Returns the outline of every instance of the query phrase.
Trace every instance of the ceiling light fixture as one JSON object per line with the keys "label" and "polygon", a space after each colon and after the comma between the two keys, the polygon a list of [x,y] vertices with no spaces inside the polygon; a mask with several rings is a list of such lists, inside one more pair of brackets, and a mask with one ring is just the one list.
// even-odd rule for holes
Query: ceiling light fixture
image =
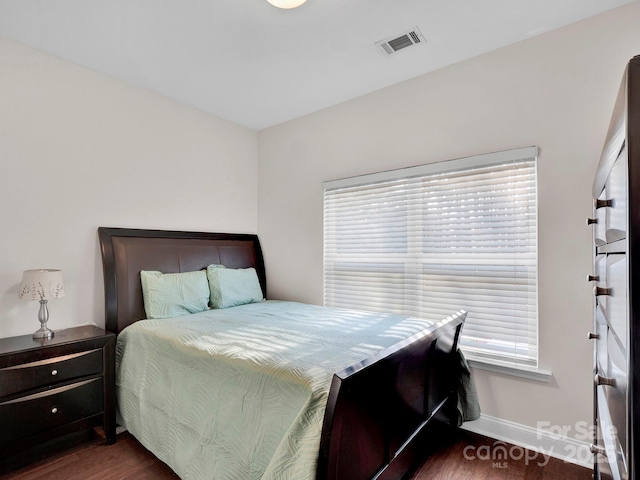
{"label": "ceiling light fixture", "polygon": [[301,5],[307,1],[305,0],[267,0],[269,3],[279,8],[286,9],[290,9],[295,8]]}

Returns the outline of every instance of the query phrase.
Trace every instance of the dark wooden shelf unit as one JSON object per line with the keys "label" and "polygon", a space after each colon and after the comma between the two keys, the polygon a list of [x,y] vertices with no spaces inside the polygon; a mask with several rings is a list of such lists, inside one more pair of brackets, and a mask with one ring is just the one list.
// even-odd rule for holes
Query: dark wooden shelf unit
{"label": "dark wooden shelf unit", "polygon": [[5,456],[29,449],[62,436],[97,426],[102,426],[108,443],[115,443],[115,335],[93,326],[83,326],[57,331],[52,339],[34,339],[29,335],[0,339],[0,448]]}
{"label": "dark wooden shelf unit", "polygon": [[599,479],[631,479],[640,477],[640,366],[640,55],[630,61],[624,74],[603,152],[593,185],[593,216],[587,221],[594,227],[593,272],[588,280],[593,282],[594,302],[594,326],[588,337],[594,342],[594,410],[595,438],[591,448],[594,455],[594,478]]}

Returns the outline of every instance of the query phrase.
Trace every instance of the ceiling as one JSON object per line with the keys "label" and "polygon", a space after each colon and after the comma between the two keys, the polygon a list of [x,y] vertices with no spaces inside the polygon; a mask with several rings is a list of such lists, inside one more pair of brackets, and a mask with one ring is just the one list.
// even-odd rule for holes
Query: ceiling
{"label": "ceiling", "polygon": [[[626,0],[309,0],[297,9],[281,10],[262,0],[0,0],[0,35],[55,55],[256,130],[268,127],[327,107],[631,2]],[[386,56],[375,43],[386,38],[398,36],[417,26],[427,41]]]}

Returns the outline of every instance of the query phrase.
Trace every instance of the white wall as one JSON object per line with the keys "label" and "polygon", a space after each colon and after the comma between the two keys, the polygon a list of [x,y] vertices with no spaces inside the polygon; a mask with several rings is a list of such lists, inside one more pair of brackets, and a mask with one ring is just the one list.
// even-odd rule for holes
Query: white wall
{"label": "white wall", "polygon": [[592,347],[585,334],[591,327],[591,286],[584,280],[591,267],[591,230],[584,224],[591,211],[591,186],[625,63],[640,50],[640,2],[636,3],[481,56],[260,132],[258,136],[259,158],[258,228],[266,259],[270,296],[322,304],[322,181],[531,145],[539,145],[539,301],[540,367],[554,372],[548,384],[482,371],[475,372],[483,413],[536,428],[538,421],[571,426],[570,437],[577,422],[592,418]]}
{"label": "white wall", "polygon": [[239,126],[10,41],[0,39],[0,252],[0,337],[31,333],[38,328],[38,303],[18,300],[18,292],[23,270],[37,268],[61,268],[64,275],[67,297],[49,302],[51,328],[56,329],[91,322],[104,326],[104,308],[102,270],[96,227],[103,226],[256,233],[257,226],[257,133]]}

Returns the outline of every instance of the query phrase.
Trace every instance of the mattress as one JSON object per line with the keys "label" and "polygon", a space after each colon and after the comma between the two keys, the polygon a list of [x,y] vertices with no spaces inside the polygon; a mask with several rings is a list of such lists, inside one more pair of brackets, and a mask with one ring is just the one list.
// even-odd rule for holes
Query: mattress
{"label": "mattress", "polygon": [[139,321],[128,327],[119,335],[116,350],[118,404],[120,421],[148,449],[168,465],[183,479],[283,479],[302,480],[315,478],[319,444],[325,408],[333,374],[374,354],[428,327],[431,321],[392,315],[357,312],[289,302],[266,301],[220,310],[213,310],[175,318]]}

